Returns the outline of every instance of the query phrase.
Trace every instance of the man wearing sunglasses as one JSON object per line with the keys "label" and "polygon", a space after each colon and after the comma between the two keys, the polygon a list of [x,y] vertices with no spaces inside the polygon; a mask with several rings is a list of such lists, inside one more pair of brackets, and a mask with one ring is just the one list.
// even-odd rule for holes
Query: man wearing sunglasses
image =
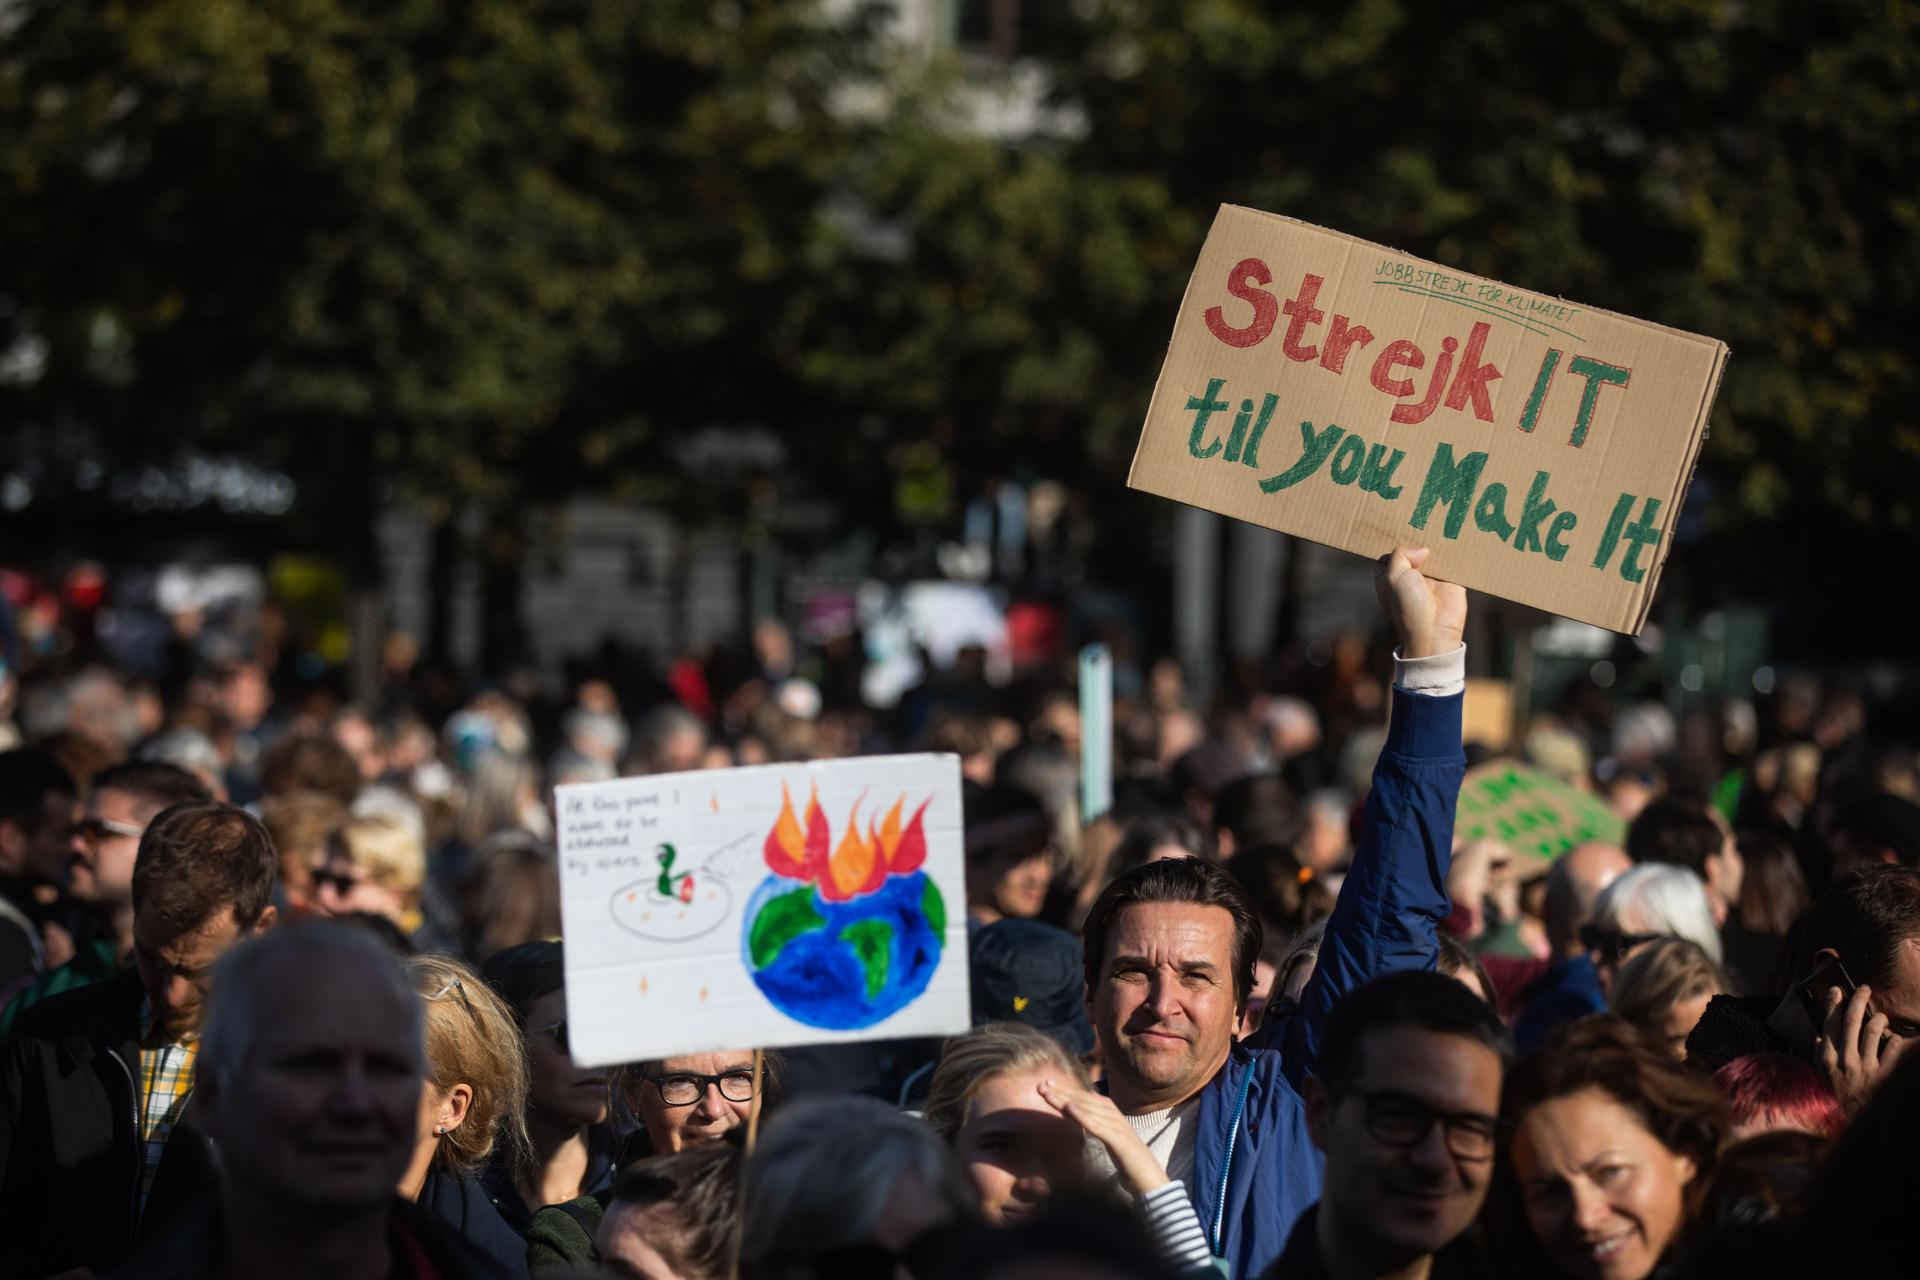
{"label": "man wearing sunglasses", "polygon": [[1316,1074],[1305,1082],[1307,1129],[1326,1159],[1321,1201],[1301,1217],[1278,1264],[1267,1276],[1284,1280],[1373,1280],[1377,1277],[1423,1274],[1434,1280],[1483,1274],[1479,1259],[1465,1235],[1484,1203],[1494,1162],[1506,1052],[1504,1032],[1493,1010],[1460,984],[1435,972],[1403,971],[1373,981],[1338,1003],[1329,1018]]}
{"label": "man wearing sunglasses", "polygon": [[0,1011],[0,1040],[4,1040],[26,1009],[51,995],[111,979],[129,962],[133,947],[133,872],[141,835],[159,813],[175,804],[212,800],[205,786],[193,774],[171,764],[137,761],[109,767],[95,777],[83,816],[73,824],[63,850],[67,889],[76,909],[71,921],[75,953],[71,961],[41,974]]}

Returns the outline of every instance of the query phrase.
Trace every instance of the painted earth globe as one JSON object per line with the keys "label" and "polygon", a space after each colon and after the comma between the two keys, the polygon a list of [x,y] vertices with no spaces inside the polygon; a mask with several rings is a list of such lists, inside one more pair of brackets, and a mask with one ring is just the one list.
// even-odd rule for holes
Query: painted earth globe
{"label": "painted earth globe", "polygon": [[776,874],[768,876],[750,896],[745,910],[744,959],[758,988],[776,1008],[803,1024],[830,1030],[866,1029],[908,1005],[925,991],[940,961],[947,920],[946,906],[936,883],[922,870],[889,875],[873,890],[840,902],[823,897],[818,884]]}

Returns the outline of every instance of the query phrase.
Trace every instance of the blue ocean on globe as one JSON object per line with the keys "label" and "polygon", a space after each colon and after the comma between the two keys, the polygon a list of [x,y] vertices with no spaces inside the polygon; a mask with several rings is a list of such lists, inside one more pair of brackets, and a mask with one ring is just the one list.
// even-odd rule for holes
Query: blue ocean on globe
{"label": "blue ocean on globe", "polygon": [[922,871],[888,877],[876,891],[841,903],[824,899],[814,884],[772,874],[756,888],[746,904],[742,957],[760,990],[779,1011],[809,1026],[832,1030],[855,1030],[869,1027],[905,1007],[925,991],[940,960],[946,925],[946,907],[936,884]]}

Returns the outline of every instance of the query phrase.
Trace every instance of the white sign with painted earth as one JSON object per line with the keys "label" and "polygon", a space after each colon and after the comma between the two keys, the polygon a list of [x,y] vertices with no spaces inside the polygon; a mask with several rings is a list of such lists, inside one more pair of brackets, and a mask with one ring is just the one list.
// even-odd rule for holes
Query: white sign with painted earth
{"label": "white sign with painted earth", "polygon": [[661,775],[557,788],[569,1041],[576,1063],[599,1066],[686,1053],[958,1033],[970,1026],[959,765],[955,756],[920,754]]}

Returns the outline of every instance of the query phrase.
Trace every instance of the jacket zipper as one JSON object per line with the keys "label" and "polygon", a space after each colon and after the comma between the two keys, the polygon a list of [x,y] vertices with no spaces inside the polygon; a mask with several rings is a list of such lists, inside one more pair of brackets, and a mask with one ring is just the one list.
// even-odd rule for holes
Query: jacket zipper
{"label": "jacket zipper", "polygon": [[140,1215],[139,1194],[141,1181],[144,1174],[144,1153],[140,1134],[139,1095],[132,1071],[116,1049],[108,1049],[108,1053],[121,1068],[129,1087],[129,1111],[132,1122],[132,1131],[135,1138],[136,1166],[130,1197],[130,1215],[129,1243],[137,1236]]}
{"label": "jacket zipper", "polygon": [[1242,1083],[1230,1123],[1230,1128],[1219,1181],[1212,1244],[1214,1257],[1224,1258],[1222,1231],[1226,1206],[1226,1197],[1231,1166],[1237,1140],[1237,1132],[1252,1080],[1253,1068],[1250,1062]]}

